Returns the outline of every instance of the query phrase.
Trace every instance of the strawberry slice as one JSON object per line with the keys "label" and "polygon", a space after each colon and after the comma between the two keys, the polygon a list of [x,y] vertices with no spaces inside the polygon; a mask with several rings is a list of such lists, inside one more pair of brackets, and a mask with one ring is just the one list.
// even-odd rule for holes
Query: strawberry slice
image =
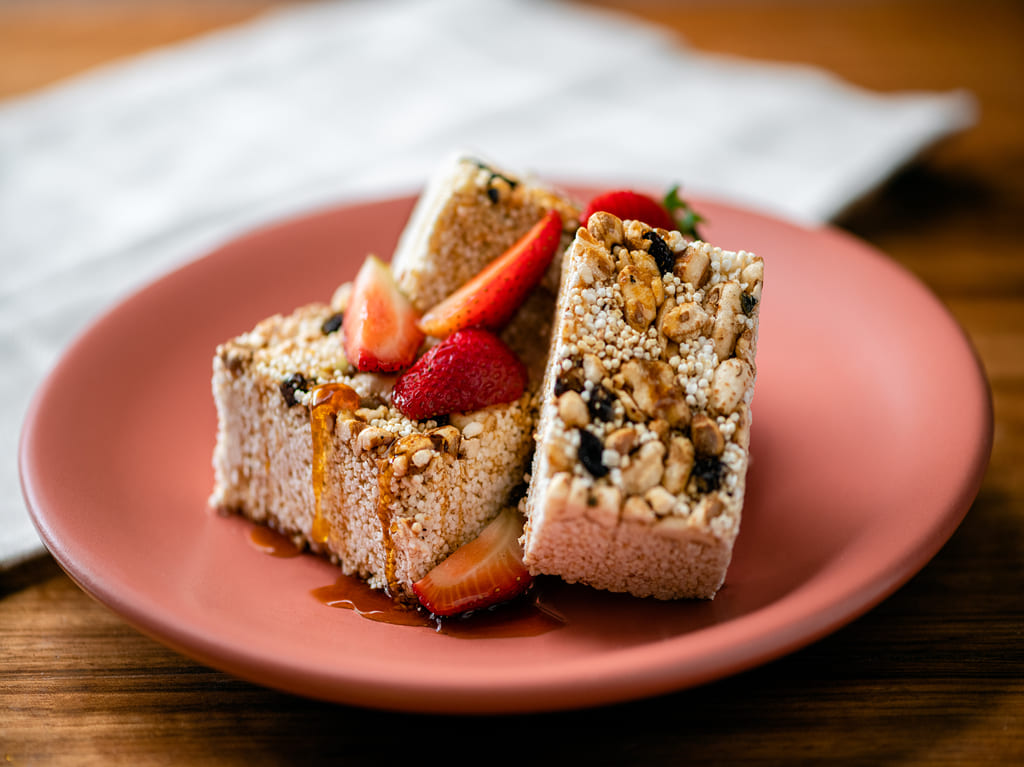
{"label": "strawberry slice", "polygon": [[600,211],[608,212],[623,220],[638,220],[654,228],[673,230],[677,228],[676,221],[666,208],[652,197],[635,191],[622,189],[614,190],[597,195],[590,201],[581,217],[581,223],[584,227],[593,213]]}
{"label": "strawberry slice", "polygon": [[413,584],[413,590],[424,607],[436,616],[449,616],[490,606],[510,599],[524,592],[534,580],[522,562],[522,549],[519,542],[523,529],[522,519],[518,511],[510,507],[505,509],[487,525],[477,538],[465,544],[436,566],[423,578]]}
{"label": "strawberry slice", "polygon": [[424,314],[419,323],[420,329],[428,335],[443,339],[460,328],[481,327],[496,330],[504,326],[543,276],[551,262],[559,242],[561,231],[561,217],[557,211],[550,211],[522,237],[506,251],[460,288]]}
{"label": "strawberry slice", "polygon": [[490,331],[479,328],[469,328],[457,331],[428,350],[397,381],[392,392],[392,402],[397,409],[411,419],[420,420],[444,414],[477,410],[484,407],[517,399],[525,389],[528,378],[525,366],[504,342]]}
{"label": "strawberry slice", "polygon": [[373,255],[367,257],[354,282],[343,320],[344,348],[349,361],[360,371],[377,372],[394,372],[405,368],[412,364],[424,338],[416,323],[417,316],[409,300],[402,294],[393,277],[389,266]]}

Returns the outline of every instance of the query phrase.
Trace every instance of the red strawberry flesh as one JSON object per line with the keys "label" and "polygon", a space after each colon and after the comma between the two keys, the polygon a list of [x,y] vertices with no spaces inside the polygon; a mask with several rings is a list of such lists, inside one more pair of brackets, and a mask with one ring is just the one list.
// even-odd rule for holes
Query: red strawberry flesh
{"label": "red strawberry flesh", "polygon": [[584,227],[593,213],[603,211],[610,213],[623,220],[638,220],[654,228],[673,230],[677,228],[676,221],[665,207],[652,197],[632,190],[614,190],[597,195],[590,201],[581,217],[581,223]]}
{"label": "red strawberry flesh", "polygon": [[476,538],[462,546],[430,571],[425,577],[413,584],[413,589],[422,605],[434,615],[449,616],[490,606],[510,599],[524,592],[533,580],[522,560],[522,549],[519,541],[523,528],[521,516],[514,508],[505,508]]}
{"label": "red strawberry flesh", "polygon": [[454,333],[428,350],[397,380],[392,393],[392,402],[398,410],[411,419],[422,420],[444,414],[477,410],[490,405],[514,401],[524,392],[528,378],[526,368],[516,355],[499,337],[484,329],[468,328]]}
{"label": "red strawberry flesh", "polygon": [[410,302],[401,292],[393,278],[389,266],[374,256],[368,256],[354,282],[343,320],[344,348],[349,361],[361,372],[393,372],[401,370],[412,364],[424,338],[416,324],[417,316]]}
{"label": "red strawberry flesh", "polygon": [[560,240],[561,230],[561,217],[557,211],[550,211],[506,251],[465,284],[424,314],[419,323],[420,329],[429,336],[443,338],[460,329],[470,327],[482,327],[494,330],[502,328],[511,318],[530,292],[542,278],[552,260]]}

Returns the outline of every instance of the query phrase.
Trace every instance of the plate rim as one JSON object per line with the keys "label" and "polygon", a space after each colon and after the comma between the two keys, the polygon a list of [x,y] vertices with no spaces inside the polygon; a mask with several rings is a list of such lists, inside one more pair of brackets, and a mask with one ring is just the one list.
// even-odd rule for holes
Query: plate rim
{"label": "plate rim", "polygon": [[[414,193],[329,204],[295,215],[287,215],[228,238],[208,251],[153,279],[112,304],[74,337],[33,393],[19,437],[18,466],[23,496],[32,520],[49,552],[77,585],[144,634],[193,659],[258,684],[315,698],[390,710],[445,713],[516,713],[586,707],[580,703],[579,685],[569,692],[558,674],[541,683],[531,678],[508,690],[501,701],[481,687],[489,683],[478,679],[472,684],[452,680],[440,696],[435,683],[392,680],[387,685],[371,677],[323,675],[297,676],[295,664],[273,658],[271,672],[267,674],[267,659],[235,651],[226,659],[219,643],[205,640],[201,631],[169,626],[119,595],[93,573],[77,567],[73,553],[54,528],[35,485],[33,451],[41,413],[62,370],[70,365],[84,345],[152,292],[184,278],[225,251],[275,230],[307,225],[310,220],[352,209],[415,201]],[[827,614],[805,614],[800,622],[773,623],[769,639],[757,652],[744,651],[745,642],[733,642],[730,652],[699,669],[678,670],[689,665],[683,659],[674,664],[675,677],[686,676],[682,683],[647,663],[646,673],[608,688],[607,681],[594,680],[587,693],[593,705],[604,705],[692,687],[758,666],[807,646],[863,615],[904,585],[934,557],[963,521],[980,489],[991,454],[994,426],[991,390],[981,360],[969,337],[943,302],[915,275],[872,245],[850,233],[829,225],[809,226],[695,194],[692,201],[700,205],[726,208],[745,217],[780,224],[809,236],[835,238],[883,262],[942,312],[957,333],[974,366],[974,381],[981,396],[974,403],[982,413],[979,425],[980,436],[970,460],[964,462],[965,481],[959,495],[929,528],[930,534],[913,548],[914,558],[896,572],[883,568],[838,600],[829,600]],[[817,576],[752,612],[698,629],[662,644],[713,637],[717,633],[763,620],[766,611],[777,611],[818,583]],[[643,645],[610,650],[617,658],[650,649]],[[595,185],[565,184],[571,191],[600,188]],[[754,632],[764,639],[766,631]]]}

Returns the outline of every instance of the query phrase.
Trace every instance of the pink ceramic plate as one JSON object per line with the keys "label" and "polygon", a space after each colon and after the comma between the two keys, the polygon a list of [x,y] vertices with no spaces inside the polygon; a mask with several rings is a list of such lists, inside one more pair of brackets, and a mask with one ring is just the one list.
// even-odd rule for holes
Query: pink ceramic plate
{"label": "pink ceramic plate", "polygon": [[728,583],[712,603],[655,603],[568,586],[557,594],[568,625],[540,636],[470,640],[367,620],[350,611],[324,607],[310,592],[335,580],[333,568],[314,557],[272,558],[250,546],[248,523],[208,512],[215,419],[209,381],[214,347],[267,315],[330,296],[336,285],[352,277],[367,252],[389,255],[414,200],[403,198],[327,210],[246,236],[165,277],[112,309],[70,348],[34,398],[24,429],[20,457],[24,491],[32,516],[52,554],[81,587],[144,632],[203,663],[272,687],[323,699],[375,707],[432,712],[517,712],[602,704],[670,691],[735,673],[804,646],[863,613],[899,587],[934,555],[961,521],[977,491],[990,452],[992,420],[987,384],[960,328],[927,289],[881,254],[832,229],[806,229],[708,201],[698,206],[708,219],[704,237],[724,247],[759,252],[766,264],[748,499]]}

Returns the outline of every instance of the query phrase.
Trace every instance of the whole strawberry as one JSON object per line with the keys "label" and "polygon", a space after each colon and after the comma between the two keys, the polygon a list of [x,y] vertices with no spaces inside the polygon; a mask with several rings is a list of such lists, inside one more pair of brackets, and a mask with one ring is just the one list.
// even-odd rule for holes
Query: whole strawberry
{"label": "whole strawberry", "polygon": [[393,405],[408,418],[420,420],[451,413],[477,410],[490,405],[514,401],[524,392],[527,382],[527,369],[511,349],[495,333],[479,328],[467,328],[455,332],[423,354],[396,382],[392,396]]}
{"label": "whole strawberry", "polygon": [[586,226],[592,214],[599,211],[608,212],[623,220],[638,220],[654,228],[669,230],[676,230],[693,240],[703,239],[697,228],[704,220],[679,193],[680,188],[677,184],[671,188],[660,202],[648,195],[627,189],[618,189],[600,193],[591,200],[581,216],[581,225]]}
{"label": "whole strawberry", "polygon": [[676,228],[676,222],[669,212],[663,205],[650,196],[631,190],[622,189],[605,192],[594,197],[588,204],[581,217],[581,223],[584,227],[593,213],[603,211],[610,213],[623,220],[638,220],[654,228],[672,230]]}

